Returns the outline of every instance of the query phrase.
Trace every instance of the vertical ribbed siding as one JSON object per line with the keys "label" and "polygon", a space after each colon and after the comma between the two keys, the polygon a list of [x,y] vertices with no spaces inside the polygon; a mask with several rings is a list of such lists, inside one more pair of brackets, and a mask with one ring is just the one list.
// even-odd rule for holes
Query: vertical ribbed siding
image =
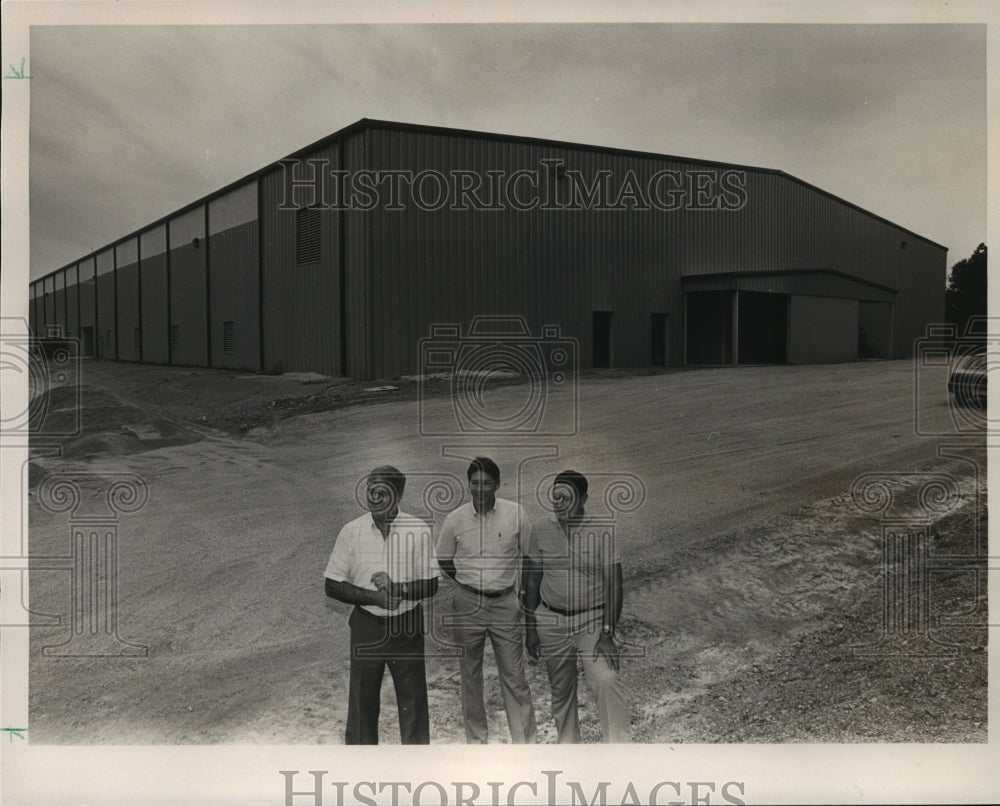
{"label": "vertical ribbed siding", "polygon": [[32,329],[32,333],[37,336],[41,336],[44,332],[44,320],[45,316],[44,305],[44,282],[40,280],[32,284],[33,293],[32,310],[34,317],[34,323]]}
{"label": "vertical ribbed siding", "polygon": [[260,370],[259,298],[257,195],[257,182],[251,182],[209,203],[209,223],[211,326],[211,366],[250,371]]}
{"label": "vertical ribbed siding", "polygon": [[[339,215],[335,210],[323,209],[321,216],[321,252],[319,261],[303,265],[296,264],[296,209],[278,209],[284,199],[284,173],[279,169],[261,177],[261,202],[260,221],[262,246],[264,358],[264,371],[281,372],[311,370],[330,375],[340,375],[340,336]],[[337,147],[333,145],[312,153],[308,158],[326,160],[326,168],[318,168],[323,174],[321,181],[332,182],[329,171],[337,165]],[[312,196],[307,191],[304,196],[296,195],[290,202],[308,204]],[[297,176],[305,176],[313,167],[304,162]],[[332,200],[335,196],[328,192],[327,199]]]}
{"label": "vertical ribbed siding", "polygon": [[938,258],[934,247],[907,234],[896,231],[899,240],[907,243],[906,249],[894,250],[898,264],[898,272],[896,282],[899,292],[893,314],[893,353],[896,358],[909,358],[917,353],[915,341],[926,334],[926,325],[944,322],[944,296],[942,290],[946,284],[946,271],[943,260],[937,267]]}
{"label": "vertical ribbed siding", "polygon": [[[118,273],[105,271],[112,250],[101,252],[97,282],[79,284],[80,328],[93,327],[103,357],[132,360],[134,326],[143,328],[143,361],[168,362],[169,317],[181,327],[180,347],[173,363],[278,371],[309,370],[367,378],[420,371],[418,344],[435,324],[458,324],[465,330],[475,316],[522,316],[536,337],[544,324],[560,325],[563,337],[578,339],[582,366],[589,366],[593,353],[592,312],[613,311],[615,365],[645,365],[651,361],[651,313],[667,315],[670,364],[683,361],[684,307],[682,275],[829,268],[899,289],[893,316],[894,356],[909,355],[925,324],[943,317],[944,250],[784,175],[747,170],[745,206],[737,210],[514,210],[504,199],[500,211],[418,210],[407,196],[404,211],[325,211],[321,219],[321,261],[296,266],[294,211],[277,210],[284,196],[282,171],[262,175],[256,194],[252,182],[172,220],[168,239],[165,225],[141,235],[136,268],[142,279],[133,284],[126,243],[119,245]],[[539,172],[543,200],[551,186],[570,187],[545,172],[542,159],[556,158],[590,182],[600,170],[610,171],[613,194],[631,170],[644,190],[655,171],[728,170],[669,158],[375,125],[315,150],[302,159],[327,159],[327,168],[442,172],[500,170],[505,178],[520,168]],[[33,307],[35,329],[56,323],[72,328],[71,297],[48,278],[41,285]],[[858,294],[856,283],[833,278],[834,293]],[[235,354],[226,353],[225,323],[235,323]],[[764,280],[747,288],[768,291]],[[262,219],[254,223],[258,196]]]}
{"label": "vertical ribbed siding", "polygon": [[141,326],[140,314],[138,238],[132,238],[116,246],[117,276],[117,355],[120,360],[139,362],[140,352],[135,333]]}
{"label": "vertical ribbed siding", "polygon": [[[343,290],[344,298],[341,310],[344,320],[346,365],[342,371],[351,377],[368,379],[372,377],[370,345],[372,326],[370,322],[369,291],[371,256],[371,213],[358,210],[347,210],[340,215],[344,230],[343,249]],[[343,170],[353,173],[367,166],[366,132],[347,137],[342,146],[343,151],[342,160]]]}
{"label": "vertical ribbed siding", "polygon": [[46,319],[46,310],[45,312],[46,303],[44,289],[44,282],[38,282],[38,294],[35,307],[36,313],[36,334],[42,337],[45,333]]}
{"label": "vertical ribbed siding", "polygon": [[[372,218],[371,287],[400,289],[391,317],[371,334],[372,373],[379,376],[419,370],[414,348],[436,322],[467,325],[475,315],[503,314],[525,316],[534,334],[542,324],[559,323],[564,334],[579,339],[582,364],[588,366],[593,352],[591,312],[598,310],[614,311],[614,362],[620,366],[649,363],[651,312],[666,313],[670,325],[669,342],[679,345],[683,338],[682,274],[829,268],[900,289],[900,302],[907,314],[895,318],[897,356],[907,355],[913,347],[900,348],[922,332],[921,324],[942,308],[943,250],[907,235],[898,228],[785,176],[758,171],[745,171],[746,203],[737,210],[695,209],[689,203],[678,210],[555,210],[427,211],[410,204],[402,211],[379,210]],[[499,169],[507,176],[519,169],[538,170],[545,199],[543,158],[559,159],[590,182],[602,170],[610,171],[612,195],[631,171],[643,189],[658,170],[723,172],[727,168],[649,157],[379,128],[371,133],[372,150],[365,165],[370,168],[449,171]],[[838,282],[846,296],[856,292],[855,285],[842,278]],[[674,364],[683,360],[680,349],[669,357]],[[908,250],[899,250],[901,240],[908,241]]]}
{"label": "vertical ribbed siding", "polygon": [[167,314],[168,300],[166,238],[166,225],[162,224],[140,234],[139,247],[141,278],[141,307],[142,359],[144,363],[168,364],[170,360],[169,347],[169,324]]}
{"label": "vertical ribbed siding", "polygon": [[177,349],[171,351],[173,364],[208,367],[207,340],[206,259],[207,249],[204,227],[205,206],[200,206],[169,221],[170,299],[171,329],[177,328]]}
{"label": "vertical ribbed siding", "polygon": [[[615,362],[620,365],[649,364],[651,313],[667,314],[671,344],[682,343],[681,272],[733,270],[747,265],[760,236],[751,239],[752,223],[747,212],[579,209],[516,210],[504,202],[501,210],[427,211],[410,204],[402,211],[380,210],[373,218],[372,287],[400,289],[390,321],[372,332],[373,372],[385,376],[418,370],[415,345],[436,324],[461,324],[465,329],[476,315],[524,316],[534,336],[547,324],[559,324],[564,336],[578,339],[582,365],[589,366],[592,349],[592,311],[613,311]],[[614,197],[630,170],[644,190],[656,170],[681,170],[688,166],[665,161],[566,148],[407,132],[375,130],[368,167],[430,169],[449,175],[456,169],[477,171],[499,170],[505,178],[522,169],[537,172],[543,205],[554,184],[565,195],[571,180],[555,178],[541,160],[555,158],[590,181],[602,170],[613,172],[608,187]],[[672,351],[672,364],[681,361],[680,350]]]}
{"label": "vertical ribbed siding", "polygon": [[43,287],[42,322],[42,332],[44,334],[49,326],[54,324],[55,320],[54,315],[54,278],[50,276],[43,279],[42,283]]}
{"label": "vertical ribbed siding", "polygon": [[58,271],[53,278],[54,285],[53,304],[54,324],[65,334],[67,326],[66,311],[65,271]]}
{"label": "vertical ribbed siding", "polygon": [[[754,243],[748,243],[749,218],[746,214],[709,211],[510,209],[496,211],[428,212],[415,209],[379,212],[372,264],[377,285],[402,287],[408,308],[392,318],[395,329],[373,345],[373,356],[385,356],[384,374],[411,368],[412,345],[436,322],[467,324],[476,314],[524,315],[535,334],[542,324],[560,324],[564,334],[578,339],[584,365],[592,354],[591,313],[597,310],[613,311],[616,363],[641,364],[649,362],[651,312],[668,314],[670,342],[680,344],[682,313],[679,279],[683,270],[716,271],[747,267]],[[390,166],[407,165],[415,172],[427,167],[446,173],[455,168],[483,171],[494,168],[507,176],[520,169],[538,171],[543,199],[552,180],[565,193],[570,181],[549,179],[541,159],[558,159],[590,180],[603,170],[613,172],[608,188],[614,193],[630,170],[644,189],[657,169],[683,169],[679,164],[593,152],[394,132],[378,132],[381,150],[370,162]],[[433,267],[433,275],[425,276],[420,267]],[[424,276],[424,281],[412,287],[412,278]]]}
{"label": "vertical ribbed siding", "polygon": [[93,258],[89,258],[78,263],[80,300],[79,301],[81,344],[81,350],[89,356],[95,356],[97,348],[96,311],[96,295],[95,262]]}
{"label": "vertical ribbed siding", "polygon": [[43,333],[47,332],[49,327],[55,325],[54,278],[50,277],[43,282]]}
{"label": "vertical ribbed siding", "polygon": [[67,336],[74,339],[80,339],[78,266],[74,265],[67,270],[66,277],[67,282],[66,293],[66,318]]}
{"label": "vertical ribbed siding", "polygon": [[896,315],[894,321],[894,358],[904,358],[913,354],[913,341],[923,333],[925,323],[939,321],[943,315],[943,293],[946,277],[946,253],[940,248],[914,237],[897,227],[782,176],[783,190],[790,202],[790,225],[786,228],[793,246],[786,263],[777,268],[803,268],[828,267],[898,289]]}
{"label": "vertical ribbed siding", "polygon": [[117,359],[116,346],[114,251],[113,247],[100,252],[96,257],[97,330],[96,337],[97,358],[108,360]]}
{"label": "vertical ribbed siding", "polygon": [[37,300],[38,298],[37,283],[29,283],[28,300],[28,321],[29,333],[35,336],[39,334],[38,327],[38,307]]}

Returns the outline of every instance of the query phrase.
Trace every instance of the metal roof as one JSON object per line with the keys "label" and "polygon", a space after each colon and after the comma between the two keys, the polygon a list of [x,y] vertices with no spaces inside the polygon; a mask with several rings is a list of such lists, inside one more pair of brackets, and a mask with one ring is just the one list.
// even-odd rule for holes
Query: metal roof
{"label": "metal roof", "polygon": [[[681,280],[686,291],[703,290],[768,290],[774,293],[814,293],[821,296],[829,296],[832,286],[830,280],[839,281],[839,291],[848,292],[860,299],[861,291],[858,286],[878,292],[875,297],[889,302],[898,293],[898,289],[871,281],[849,273],[826,267],[767,271],[728,272],[709,274],[682,273]],[[777,283],[767,283],[774,279]]]}

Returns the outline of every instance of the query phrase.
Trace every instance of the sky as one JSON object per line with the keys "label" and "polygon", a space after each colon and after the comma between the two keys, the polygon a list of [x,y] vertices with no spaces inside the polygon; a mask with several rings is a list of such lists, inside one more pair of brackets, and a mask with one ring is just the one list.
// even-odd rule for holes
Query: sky
{"label": "sky", "polygon": [[362,117],[633,149],[776,169],[804,180],[948,247],[949,268],[986,239],[986,30],[984,25],[556,24],[421,24],[277,26],[35,26],[30,33],[30,277],[37,278]]}

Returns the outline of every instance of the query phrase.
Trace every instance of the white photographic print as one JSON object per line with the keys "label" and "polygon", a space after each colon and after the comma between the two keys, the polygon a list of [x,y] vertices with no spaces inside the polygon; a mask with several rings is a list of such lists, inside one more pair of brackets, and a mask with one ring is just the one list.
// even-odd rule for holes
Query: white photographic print
{"label": "white photographic print", "polygon": [[535,6],[68,3],[4,5],[0,628],[3,803],[532,804],[986,802],[999,795],[989,718],[995,559],[989,549],[987,457],[996,437],[986,390],[1000,335],[987,303],[991,8],[977,3],[901,5],[889,13],[854,4]]}

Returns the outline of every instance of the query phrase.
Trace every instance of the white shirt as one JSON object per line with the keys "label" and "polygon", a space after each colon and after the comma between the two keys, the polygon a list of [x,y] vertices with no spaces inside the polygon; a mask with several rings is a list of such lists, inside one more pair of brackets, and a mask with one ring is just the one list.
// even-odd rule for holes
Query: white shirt
{"label": "white shirt", "polygon": [[456,567],[456,580],[483,591],[498,591],[517,584],[521,556],[527,553],[531,535],[531,523],[522,507],[516,503],[505,499],[497,498],[493,508],[483,515],[477,513],[471,501],[451,512],[444,521],[437,544],[437,559],[453,559]]}
{"label": "white shirt", "polygon": [[[345,525],[339,532],[325,572],[326,578],[351,584],[365,590],[378,590],[370,577],[379,572],[387,573],[393,582],[410,582],[435,578],[440,575],[433,563],[433,544],[431,527],[420,519],[400,511],[391,523],[388,535],[385,539],[369,512]],[[361,605],[367,610],[377,616],[399,615],[417,606],[418,600],[404,599],[395,611],[372,605]]]}

